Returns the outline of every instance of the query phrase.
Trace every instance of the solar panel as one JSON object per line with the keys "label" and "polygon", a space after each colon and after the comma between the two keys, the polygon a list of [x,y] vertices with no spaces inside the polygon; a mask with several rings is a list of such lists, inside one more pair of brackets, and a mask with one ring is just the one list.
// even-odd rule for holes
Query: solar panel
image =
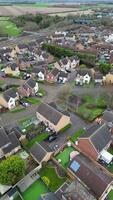
{"label": "solar panel", "polygon": [[74,160],[71,164],[70,167],[74,172],[77,172],[80,167],[80,164]]}

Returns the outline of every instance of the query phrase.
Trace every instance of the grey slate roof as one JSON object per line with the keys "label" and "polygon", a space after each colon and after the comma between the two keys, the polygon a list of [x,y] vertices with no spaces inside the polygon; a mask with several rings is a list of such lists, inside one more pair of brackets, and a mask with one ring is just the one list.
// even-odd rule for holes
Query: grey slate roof
{"label": "grey slate roof", "polygon": [[22,135],[23,134],[20,128],[19,127],[15,127],[11,129],[11,132],[14,132],[17,138],[19,139]]}
{"label": "grey slate roof", "polygon": [[45,74],[45,68],[41,67],[34,67],[32,71],[33,73],[38,74],[39,72],[43,72],[41,73]]}
{"label": "grey slate roof", "polygon": [[98,152],[99,152],[104,149],[107,144],[112,140],[111,135],[109,128],[106,124],[101,125],[99,124],[95,125],[94,125],[85,131],[87,132],[79,137],[80,138],[89,138],[95,147]]}
{"label": "grey slate roof", "polygon": [[103,75],[101,73],[97,73],[94,75],[94,79],[97,80],[102,80],[103,79]]}
{"label": "grey slate roof", "polygon": [[3,151],[5,154],[8,153],[20,145],[19,141],[16,136],[14,132],[13,132],[9,134],[8,137],[11,143],[6,147],[3,148]]}
{"label": "grey slate roof", "polygon": [[15,71],[16,67],[17,69],[17,64],[15,63],[11,63],[9,66],[11,67],[12,71]]}
{"label": "grey slate roof", "polygon": [[31,78],[27,80],[24,85],[28,88],[31,87],[29,88],[34,88],[36,84],[36,82]]}
{"label": "grey slate roof", "polygon": [[57,110],[51,106],[45,103],[42,103],[42,105],[41,103],[37,109],[37,112],[47,119],[49,121],[55,125],[57,125],[60,120],[62,116],[62,113]]}
{"label": "grey slate roof", "polygon": [[6,144],[10,144],[10,141],[3,127],[0,127],[0,148],[4,147]]}
{"label": "grey slate roof", "polygon": [[103,114],[102,119],[103,119],[107,122],[113,122],[113,111],[111,110],[112,111],[108,111],[106,110]]}
{"label": "grey slate roof", "polygon": [[43,160],[47,153],[45,149],[38,143],[35,143],[30,150],[30,152],[33,156],[39,163]]}
{"label": "grey slate roof", "polygon": [[16,98],[17,96],[16,91],[15,90],[11,88],[11,89],[6,90],[3,94],[4,99],[8,102],[10,98]]}
{"label": "grey slate roof", "polygon": [[64,72],[65,71],[60,71],[59,76],[59,77],[66,78],[68,77],[68,73]]}
{"label": "grey slate roof", "polygon": [[77,71],[77,75],[78,74],[81,76],[85,76],[87,73],[90,77],[91,75],[91,70],[87,69],[80,69]]}

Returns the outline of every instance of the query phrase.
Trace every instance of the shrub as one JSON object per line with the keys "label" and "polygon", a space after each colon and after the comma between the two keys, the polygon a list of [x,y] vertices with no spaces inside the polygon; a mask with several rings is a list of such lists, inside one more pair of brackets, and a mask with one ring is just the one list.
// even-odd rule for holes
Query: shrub
{"label": "shrub", "polygon": [[71,127],[71,123],[69,123],[69,124],[62,128],[59,132],[62,133],[69,129]]}

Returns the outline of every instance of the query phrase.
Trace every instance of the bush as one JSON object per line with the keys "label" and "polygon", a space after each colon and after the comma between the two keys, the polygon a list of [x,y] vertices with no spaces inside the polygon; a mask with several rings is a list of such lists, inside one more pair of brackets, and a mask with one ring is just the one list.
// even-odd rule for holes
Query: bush
{"label": "bush", "polygon": [[49,186],[50,182],[49,178],[45,176],[43,176],[42,179],[44,183],[48,186]]}
{"label": "bush", "polygon": [[59,132],[60,133],[62,133],[68,130],[71,126],[70,122],[69,124],[62,128]]}

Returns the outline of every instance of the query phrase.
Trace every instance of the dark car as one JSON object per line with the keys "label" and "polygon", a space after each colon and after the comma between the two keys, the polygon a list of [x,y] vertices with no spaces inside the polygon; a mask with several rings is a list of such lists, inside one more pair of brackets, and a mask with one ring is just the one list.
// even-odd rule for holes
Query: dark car
{"label": "dark car", "polygon": [[54,141],[57,137],[56,135],[52,135],[48,137],[48,141],[50,142]]}

